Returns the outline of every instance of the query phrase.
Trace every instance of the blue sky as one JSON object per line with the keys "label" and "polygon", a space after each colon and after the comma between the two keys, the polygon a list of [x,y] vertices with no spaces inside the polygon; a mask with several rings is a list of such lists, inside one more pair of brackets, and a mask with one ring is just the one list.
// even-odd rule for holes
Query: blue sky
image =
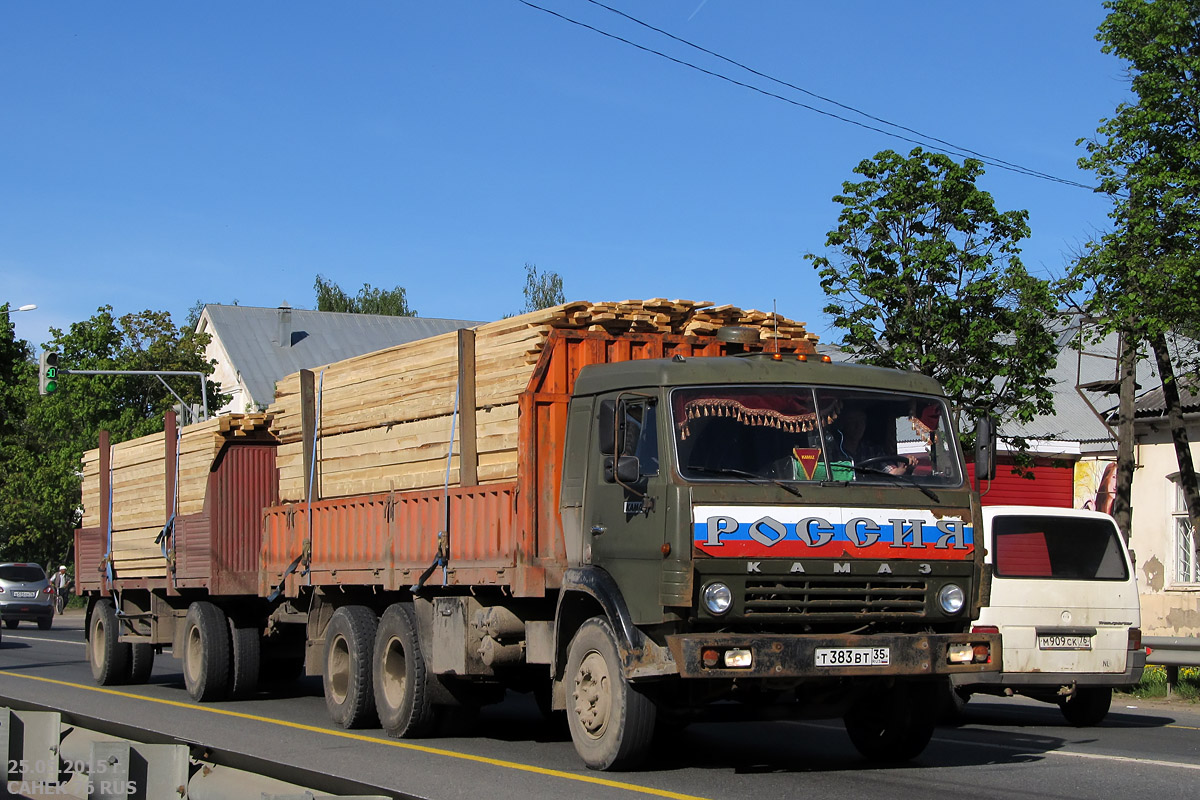
{"label": "blue sky", "polygon": [[[201,3],[55,1],[0,3],[0,301],[40,307],[14,316],[18,335],[36,344],[109,303],[119,313],[166,309],[180,322],[195,301],[312,307],[318,272],[346,288],[403,286],[420,316],[494,319],[521,307],[525,262],[562,275],[568,299],[611,300],[665,296],[780,310],[833,342],[817,275],[803,254],[821,249],[838,212],[831,199],[859,161],[887,148],[906,153],[913,145],[703,75],[511,0]],[[1085,184],[1092,178],[1075,167],[1083,138],[1129,94],[1121,62],[1102,54],[1093,34],[1105,14],[1099,3],[1080,0],[783,2],[718,0],[608,0],[609,4],[664,30],[808,90],[982,153]],[[1002,209],[1029,209],[1032,237],[1023,244],[1023,260],[1035,273],[1060,274],[1082,243],[1107,226],[1108,202],[1088,191],[989,167],[981,182]],[[543,6],[652,48],[827,109],[838,110],[744,73],[583,0],[533,0]]]}

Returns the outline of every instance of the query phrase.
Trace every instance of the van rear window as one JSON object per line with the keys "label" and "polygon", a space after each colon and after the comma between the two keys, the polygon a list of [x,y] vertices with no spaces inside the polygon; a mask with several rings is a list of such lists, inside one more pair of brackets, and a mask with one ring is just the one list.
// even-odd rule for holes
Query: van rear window
{"label": "van rear window", "polygon": [[1128,580],[1128,569],[1120,546],[1116,526],[1104,520],[1049,516],[997,516],[992,521],[994,571],[999,578],[1047,578],[1069,580]]}

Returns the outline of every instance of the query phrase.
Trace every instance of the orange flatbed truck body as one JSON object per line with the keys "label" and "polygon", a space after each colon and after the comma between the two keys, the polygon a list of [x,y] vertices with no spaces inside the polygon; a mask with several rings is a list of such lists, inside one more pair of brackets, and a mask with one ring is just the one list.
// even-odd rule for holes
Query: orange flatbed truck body
{"label": "orange flatbed truck body", "polygon": [[[284,596],[296,597],[305,586],[377,586],[386,591],[413,586],[439,555],[439,533],[447,531],[445,501],[449,498],[449,561],[444,576],[439,568],[427,578],[430,585],[507,587],[516,597],[540,597],[559,587],[567,562],[559,502],[568,408],[577,375],[584,366],[641,359],[724,355],[727,345],[715,339],[651,333],[622,334],[556,329],[550,334],[528,386],[519,398],[518,473],[516,481],[437,490],[401,491],[327,499],[272,507],[264,511],[259,595],[268,596],[282,583]],[[806,340],[780,342],[781,352],[815,354],[815,348]],[[312,553],[307,569],[296,569],[285,577],[290,565],[307,550]]]}

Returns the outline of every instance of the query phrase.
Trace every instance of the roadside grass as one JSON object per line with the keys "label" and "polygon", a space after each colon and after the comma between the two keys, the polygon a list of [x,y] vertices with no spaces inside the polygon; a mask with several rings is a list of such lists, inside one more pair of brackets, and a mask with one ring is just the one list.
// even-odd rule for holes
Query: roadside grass
{"label": "roadside grass", "polygon": [[[1165,667],[1160,666],[1147,666],[1138,686],[1129,691],[1118,690],[1123,694],[1138,698],[1164,698],[1167,694],[1167,680]],[[1172,697],[1195,703],[1200,701],[1200,667],[1179,667],[1178,683],[1173,688]]]}

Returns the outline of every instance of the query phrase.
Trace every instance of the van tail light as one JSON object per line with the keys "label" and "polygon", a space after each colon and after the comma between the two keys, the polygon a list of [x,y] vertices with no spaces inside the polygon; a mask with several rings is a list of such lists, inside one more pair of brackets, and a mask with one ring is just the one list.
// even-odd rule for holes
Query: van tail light
{"label": "van tail light", "polygon": [[1000,632],[998,626],[986,625],[973,625],[971,629],[971,633],[976,633],[999,634]]}
{"label": "van tail light", "polygon": [[1130,627],[1128,633],[1128,645],[1127,649],[1130,651],[1140,650],[1142,647],[1142,633],[1140,627]]}

